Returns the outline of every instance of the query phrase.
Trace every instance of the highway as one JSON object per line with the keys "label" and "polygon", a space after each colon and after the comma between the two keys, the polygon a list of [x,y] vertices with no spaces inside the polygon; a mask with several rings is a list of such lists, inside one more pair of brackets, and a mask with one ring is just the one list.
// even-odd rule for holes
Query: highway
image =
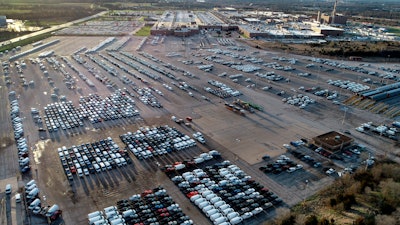
{"label": "highway", "polygon": [[75,24],[77,24],[96,18],[102,16],[108,12],[109,11],[103,11],[99,13],[88,17],[82,18],[77,20],[62,24],[50,27],[50,28],[45,29],[35,32],[16,38],[1,42],[0,41],[0,46],[3,46],[27,39],[33,37],[47,33],[56,31],[57,30],[65,28]]}

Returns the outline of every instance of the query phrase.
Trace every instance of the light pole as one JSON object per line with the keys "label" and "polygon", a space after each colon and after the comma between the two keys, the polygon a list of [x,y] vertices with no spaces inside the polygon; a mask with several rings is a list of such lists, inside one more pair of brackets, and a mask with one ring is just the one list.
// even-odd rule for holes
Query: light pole
{"label": "light pole", "polygon": [[345,121],[346,115],[348,109],[349,108],[345,107],[342,109],[344,110],[344,114],[342,122],[342,127]]}

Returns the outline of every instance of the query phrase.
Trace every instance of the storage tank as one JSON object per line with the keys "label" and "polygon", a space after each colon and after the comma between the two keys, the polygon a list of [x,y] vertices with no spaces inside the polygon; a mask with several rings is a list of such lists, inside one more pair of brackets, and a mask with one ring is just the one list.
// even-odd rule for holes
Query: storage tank
{"label": "storage tank", "polygon": [[387,94],[386,92],[382,92],[384,93],[380,93],[375,95],[370,96],[371,99],[377,101],[387,98]]}

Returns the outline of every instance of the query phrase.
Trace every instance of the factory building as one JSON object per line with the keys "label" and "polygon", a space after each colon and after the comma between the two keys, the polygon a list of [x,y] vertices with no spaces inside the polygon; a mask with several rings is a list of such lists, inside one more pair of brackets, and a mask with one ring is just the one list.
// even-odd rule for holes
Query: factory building
{"label": "factory building", "polygon": [[339,14],[337,14],[334,16],[326,14],[322,14],[320,17],[320,22],[326,24],[337,24],[346,25],[347,21],[347,17],[343,15]]}
{"label": "factory building", "polygon": [[310,29],[317,33],[326,36],[339,36],[343,35],[344,31],[343,29],[338,28],[330,26],[318,24],[312,24]]}

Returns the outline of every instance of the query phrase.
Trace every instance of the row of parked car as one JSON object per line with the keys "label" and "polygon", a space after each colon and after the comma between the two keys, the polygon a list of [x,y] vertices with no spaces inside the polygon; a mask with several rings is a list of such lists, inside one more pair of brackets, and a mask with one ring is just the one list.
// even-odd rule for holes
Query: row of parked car
{"label": "row of parked car", "polygon": [[151,127],[142,127],[138,130],[134,132],[129,132],[125,134],[120,135],[121,140],[127,147],[137,158],[141,160],[150,158],[154,156],[162,155],[167,154],[173,151],[178,151],[186,149],[192,147],[196,146],[195,140],[184,134],[175,128],[164,125],[165,126]]}
{"label": "row of parked car", "polygon": [[22,118],[19,117],[20,114],[18,100],[17,101],[16,99],[11,101],[11,106],[10,113],[12,121],[12,124],[14,132],[14,136],[17,147],[18,152],[19,162],[20,171],[23,173],[27,172],[31,169],[30,168],[29,149],[26,138],[24,136],[24,130],[22,122]]}
{"label": "row of parked car", "polygon": [[[79,112],[72,103],[71,101],[67,102],[58,102],[52,103],[47,105],[44,109],[45,116],[43,117],[48,131],[51,132],[56,132],[60,129],[66,130],[67,129],[71,129],[77,127],[84,126],[83,120],[83,116]],[[34,111],[31,112],[34,113]]]}
{"label": "row of parked car", "polygon": [[201,164],[207,161],[214,159],[219,159],[221,158],[221,154],[216,150],[210,150],[210,151],[206,153],[202,153],[198,156],[193,157],[191,160],[187,159],[182,162],[176,162],[172,165],[166,165],[161,169],[170,177],[171,177],[175,175],[175,171],[182,170],[192,169],[197,167],[196,166],[197,164]]}
{"label": "row of parked car", "polygon": [[90,225],[123,225],[127,224],[138,225],[159,225],[163,224],[168,225],[192,225],[193,221],[183,213],[179,205],[173,201],[173,199],[168,195],[163,187],[158,187],[151,190],[146,190],[142,193],[133,195],[127,199],[125,199],[118,201],[116,206],[111,206],[104,208],[104,211],[96,211],[88,214],[88,221]]}
{"label": "row of parked car", "polygon": [[153,93],[153,91],[157,93],[158,95],[163,96],[163,93],[158,90],[156,91],[148,87],[139,88],[137,87],[133,87],[134,90],[138,93],[139,97],[139,99],[143,104],[152,106],[153,107],[161,108],[163,107],[159,100],[158,99]]}
{"label": "row of parked car", "polygon": [[387,72],[383,73],[381,73],[373,70],[366,69],[365,67],[369,67],[370,65],[365,64],[361,64],[358,66],[347,65],[342,63],[337,62],[327,59],[314,58],[309,60],[316,62],[327,65],[356,72],[374,76],[381,78],[388,79],[392,79],[398,81],[398,77],[392,74],[393,73],[399,73],[396,69],[386,68],[382,66],[379,69]]}
{"label": "row of parked car", "polygon": [[285,155],[280,155],[274,163],[269,163],[265,166],[261,166],[259,169],[265,173],[271,173],[278,174],[282,172],[283,171],[287,171],[288,173],[292,173],[298,170],[299,170],[303,169],[303,165],[295,163],[295,162]]}
{"label": "row of parked car", "polygon": [[180,189],[211,221],[214,225],[220,225],[239,224],[264,211],[265,210],[282,203],[281,199],[253,179],[237,166],[228,161],[224,161],[207,166],[203,169],[191,169],[187,168],[182,170],[176,170],[175,173],[167,173],[170,178]]}
{"label": "row of parked car", "polygon": [[[25,192],[25,194],[24,194],[27,207],[33,214],[46,216],[47,217],[52,221],[56,220],[62,213],[62,212],[57,204],[55,204],[51,206],[42,206],[42,202],[39,195],[40,190],[38,188],[35,180],[30,180],[29,182],[25,184],[24,188]],[[21,194],[17,193],[19,194],[16,194],[16,201],[17,203],[21,202]]]}
{"label": "row of parked car", "polygon": [[[103,99],[95,93],[85,97],[81,97],[79,107],[78,109],[73,105],[71,101],[65,102],[57,102],[49,104],[44,108],[45,113],[44,120],[47,128],[49,132],[55,132],[61,129],[65,130],[77,127],[84,126],[84,120],[87,119],[92,123],[110,120],[114,120],[123,118],[127,118],[139,115],[139,111],[134,106],[134,101],[121,90],[117,90],[112,95]],[[34,115],[39,113],[35,108]]]}
{"label": "row of parked car", "polygon": [[58,154],[66,175],[69,180],[73,180],[74,177],[73,174],[77,174],[81,178],[90,174],[99,173],[119,167],[125,166],[129,163],[133,163],[129,156],[125,150],[121,150],[117,144],[113,141],[111,137],[91,143],[82,144],[77,146],[72,146],[68,148],[64,146],[58,148]]}
{"label": "row of parked car", "polygon": [[300,152],[301,151],[293,150],[295,151],[290,151],[291,154],[302,161],[306,163],[315,168],[318,168],[322,166],[321,162],[320,162],[316,160],[312,157],[311,156]]}
{"label": "row of parked car", "polygon": [[204,87],[204,90],[221,98],[227,98],[233,96],[235,97],[238,96],[242,95],[242,93],[235,89],[234,89],[227,85],[223,83],[216,80],[210,80],[207,82],[218,89],[214,89],[209,87]]}
{"label": "row of parked car", "polygon": [[139,111],[134,107],[135,103],[133,99],[129,96],[122,90],[118,88],[112,95],[108,96],[103,99],[99,95],[95,94],[89,94],[89,96],[81,97],[79,101],[80,112],[84,118],[88,118],[91,123],[95,123],[103,121],[113,120],[125,118],[128,118],[139,115]]}

